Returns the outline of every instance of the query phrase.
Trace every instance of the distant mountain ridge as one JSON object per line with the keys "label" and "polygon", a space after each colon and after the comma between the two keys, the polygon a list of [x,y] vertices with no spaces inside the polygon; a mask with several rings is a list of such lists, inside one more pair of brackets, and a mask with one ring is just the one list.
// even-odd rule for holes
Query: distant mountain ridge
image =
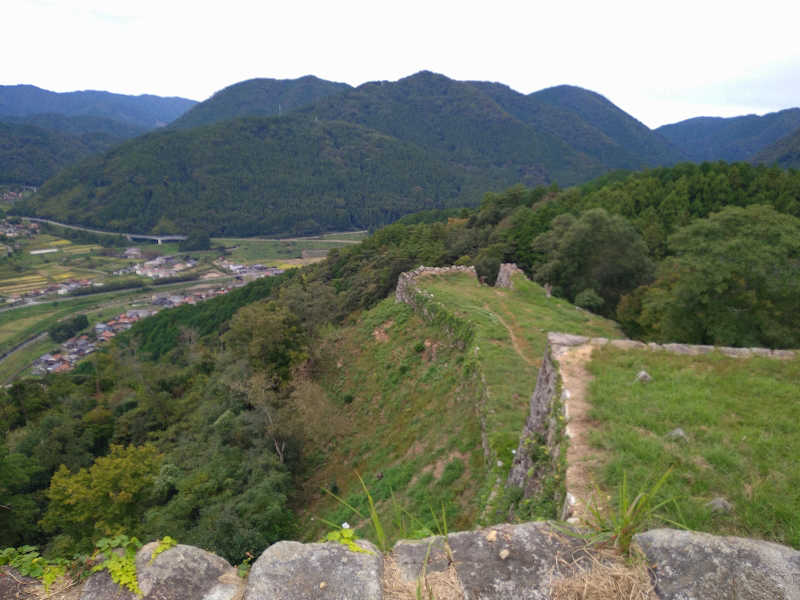
{"label": "distant mountain ridge", "polygon": [[65,168],[93,154],[101,153],[124,141],[166,124],[196,102],[180,98],[162,98],[155,96],[128,96],[98,91],[58,93],[45,90],[29,85],[0,86],[0,183],[21,183],[31,185],[39,185]]}
{"label": "distant mountain ridge", "polygon": [[287,113],[320,99],[352,88],[349,84],[326,81],[310,75],[291,80],[282,80],[261,78],[244,81],[224,88],[205,101],[194,106],[170,124],[170,128],[183,129],[211,124],[239,117],[256,116],[272,116]]}
{"label": "distant mountain ridge", "polygon": [[791,168],[800,169],[800,127],[792,133],[780,139],[770,146],[764,149],[755,156],[752,162],[779,166],[785,168]]}
{"label": "distant mountain ridge", "polygon": [[729,118],[713,117],[698,117],[660,127],[655,130],[682,152],[693,162],[724,160],[730,162],[750,160],[757,154],[786,135],[800,127],[800,108],[791,108],[761,116],[749,115]]}
{"label": "distant mountain ridge", "polygon": [[22,117],[42,113],[55,113],[69,116],[88,115],[108,118],[147,129],[151,129],[168,124],[194,105],[197,101],[176,97],[162,97],[151,95],[132,96],[101,91],[78,91],[61,93],[45,90],[32,85],[0,86],[0,116]]}

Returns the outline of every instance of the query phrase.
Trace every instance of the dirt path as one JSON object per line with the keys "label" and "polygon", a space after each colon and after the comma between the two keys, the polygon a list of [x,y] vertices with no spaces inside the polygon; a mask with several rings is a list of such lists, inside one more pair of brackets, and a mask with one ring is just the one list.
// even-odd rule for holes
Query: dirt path
{"label": "dirt path", "polygon": [[523,350],[521,341],[516,335],[513,328],[502,318],[498,312],[492,310],[487,303],[484,308],[493,312],[493,313],[497,318],[500,323],[509,333],[514,350],[528,365],[538,367],[537,361],[530,359]]}
{"label": "dirt path", "polygon": [[565,407],[567,415],[567,432],[569,439],[567,458],[566,489],[575,501],[572,508],[572,517],[580,518],[586,516],[586,502],[592,498],[595,488],[593,472],[599,461],[599,451],[589,444],[589,435],[595,424],[589,417],[590,405],[587,399],[588,386],[592,378],[585,366],[589,360],[593,349],[591,343],[573,348],[558,358],[563,387],[569,396],[565,398]]}

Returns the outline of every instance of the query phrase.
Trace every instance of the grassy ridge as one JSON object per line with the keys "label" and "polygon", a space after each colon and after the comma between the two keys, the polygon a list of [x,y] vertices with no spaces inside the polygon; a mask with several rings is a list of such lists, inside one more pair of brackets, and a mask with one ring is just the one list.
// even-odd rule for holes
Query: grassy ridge
{"label": "grassy ridge", "polygon": [[[443,310],[469,323],[473,332],[466,348],[453,336],[444,319],[425,324],[411,308],[388,299],[362,315],[356,324],[328,332],[320,349],[319,375],[313,380],[339,417],[326,428],[339,432],[314,444],[329,448],[306,488],[311,497],[308,511],[334,523],[353,522],[352,513],[318,490],[335,485],[350,504],[365,509],[367,503],[353,472],[360,471],[384,515],[390,515],[389,538],[411,535],[420,524],[434,528],[431,510],[440,514],[443,506],[450,530],[465,529],[496,517],[483,514],[498,481],[504,481],[527,414],[548,329],[609,336],[619,335],[614,324],[546,295],[541,287],[518,275],[513,291],[483,286],[465,274],[421,278],[419,284]],[[401,523],[391,499],[392,494],[420,523]],[[325,528],[317,521],[308,523],[306,535],[311,540]],[[365,524],[360,534],[369,535],[369,527]]]}
{"label": "grassy ridge", "polygon": [[[608,490],[617,488],[625,472],[634,491],[659,478],[671,465],[675,468],[664,489],[664,497],[676,497],[681,513],[670,506],[664,507],[668,517],[696,530],[762,538],[800,548],[800,467],[796,458],[800,449],[798,430],[800,404],[797,400],[797,383],[800,379],[800,359],[784,361],[754,357],[746,360],[726,357],[716,353],[694,357],[642,351],[627,351],[606,347],[594,351],[588,370],[595,376],[590,388],[590,398],[599,427],[592,441],[602,450],[605,462],[599,477]],[[729,514],[716,514],[705,504],[720,495],[734,506]],[[642,368],[652,375],[653,381],[646,385],[633,383],[636,373]],[[678,426],[685,431],[689,442],[670,440],[667,434]]]}

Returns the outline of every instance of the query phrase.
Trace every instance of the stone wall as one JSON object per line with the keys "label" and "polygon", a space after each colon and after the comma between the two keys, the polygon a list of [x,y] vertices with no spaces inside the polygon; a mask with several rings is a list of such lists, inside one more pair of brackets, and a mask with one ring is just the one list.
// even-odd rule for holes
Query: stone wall
{"label": "stone wall", "polygon": [[426,267],[422,265],[411,271],[401,273],[397,282],[395,296],[397,302],[402,302],[414,306],[415,304],[415,294],[418,292],[417,287],[417,282],[419,278],[433,275],[444,275],[454,273],[466,273],[477,279],[477,274],[473,266]]}
{"label": "stone wall", "polygon": [[[560,379],[557,367],[552,359],[550,349],[547,347],[538,375],[535,389],[529,401],[529,414],[525,423],[506,483],[508,486],[522,489],[522,499],[534,497],[540,493],[545,478],[558,470],[558,463],[561,451],[559,429],[560,403],[556,402],[560,387]],[[563,499],[557,498],[555,502],[560,503]]]}
{"label": "stone wall", "polygon": [[524,272],[520,269],[519,269],[515,263],[502,263],[498,272],[494,287],[499,288],[513,289],[513,284],[512,277],[517,274],[525,276]]}
{"label": "stone wall", "polygon": [[[579,574],[597,563],[581,538],[565,534],[565,529],[543,521],[502,525],[419,540],[398,542],[386,555],[368,542],[360,540],[361,553],[334,542],[305,544],[283,541],[268,547],[254,562],[247,578],[238,577],[236,569],[219,557],[195,547],[179,545],[153,557],[154,542],[143,547],[136,556],[137,576],[142,600],[410,600],[417,598],[417,589],[430,590],[435,597],[464,600],[549,600],[554,580]],[[657,597],[663,600],[698,598],[708,600],[800,600],[800,551],[769,542],[660,528],[634,536],[646,559]],[[106,571],[93,574],[85,582],[66,588],[58,581],[46,595],[39,583],[8,567],[0,567],[0,599],[46,598],[53,600],[136,600],[136,595],[112,582]]]}
{"label": "stone wall", "polygon": [[555,358],[572,347],[590,344],[597,346],[602,346],[607,344],[624,349],[645,349],[653,351],[661,351],[684,355],[699,355],[717,351],[727,356],[739,358],[745,358],[756,356],[779,359],[793,359],[798,351],[761,348],[744,348],[703,345],[694,345],[674,343],[661,344],[653,343],[647,343],[625,339],[592,338],[578,335],[550,332],[548,336],[548,343]]}

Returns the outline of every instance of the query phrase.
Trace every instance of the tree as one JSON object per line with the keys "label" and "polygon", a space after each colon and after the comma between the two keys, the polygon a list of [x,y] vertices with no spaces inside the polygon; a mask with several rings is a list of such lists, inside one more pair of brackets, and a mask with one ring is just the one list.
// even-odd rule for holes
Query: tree
{"label": "tree", "polygon": [[[649,280],[653,270],[644,241],[634,227],[623,217],[609,214],[603,209],[591,209],[584,212],[577,218],[570,214],[562,214],[555,218],[549,231],[536,237],[533,242],[533,248],[543,257],[534,267],[534,278],[541,283],[553,285],[555,292],[573,302],[582,293],[581,299],[591,298],[591,305],[602,314],[612,315],[621,296]],[[596,295],[603,301],[598,306]],[[590,295],[588,290],[594,290],[594,296]]]}
{"label": "tree", "polygon": [[658,279],[641,294],[641,315],[638,320],[650,337],[664,341],[741,346],[798,347],[800,343],[800,314],[797,310],[797,299],[800,295],[800,219],[776,211],[768,206],[752,205],[745,208],[730,207],[685,227],[669,238],[669,248],[674,255],[659,267]]}
{"label": "tree", "polygon": [[106,535],[119,531],[134,531],[151,500],[154,481],[158,473],[162,457],[153,445],[146,444],[138,447],[112,445],[110,454],[105,457],[99,457],[89,469],[83,468],[73,474],[63,465],[55,472],[46,494],[50,501],[47,511],[41,523],[44,529],[52,532],[61,531],[71,536],[77,544],[86,543],[96,534]]}

